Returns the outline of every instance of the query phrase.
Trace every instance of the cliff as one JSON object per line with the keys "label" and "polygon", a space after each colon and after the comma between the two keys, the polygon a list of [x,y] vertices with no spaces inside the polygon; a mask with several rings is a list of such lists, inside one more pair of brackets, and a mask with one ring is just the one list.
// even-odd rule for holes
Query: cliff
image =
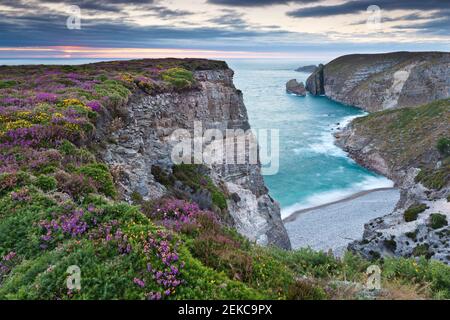
{"label": "cliff", "polygon": [[[186,129],[193,133],[195,121],[201,122],[203,132],[208,129],[219,129],[225,135],[226,129],[237,129],[248,130],[250,127],[241,92],[233,86],[233,71],[225,67],[221,69],[209,70],[197,70],[192,74],[197,87],[187,90],[147,94],[138,92],[131,96],[125,113],[121,118],[121,127],[109,134],[109,142],[103,146],[102,157],[116,172],[120,172],[118,182],[125,199],[129,200],[133,192],[137,192],[144,200],[160,198],[168,194],[174,194],[171,186],[164,185],[164,181],[158,180],[157,173],[162,171],[165,175],[173,176],[172,150],[174,145],[170,137],[176,129]],[[207,174],[225,196],[227,205],[215,210],[223,211],[225,220],[241,234],[262,245],[275,245],[286,249],[290,249],[290,242],[281,220],[279,205],[269,196],[262,177],[259,164],[211,165]],[[199,190],[189,190],[187,198],[204,205],[208,209],[212,209],[213,194]],[[176,179],[177,191],[193,187],[188,184],[182,185],[180,179]]]}
{"label": "cliff", "polygon": [[438,52],[395,52],[383,54],[359,54],[342,56],[317,69],[307,80],[306,87],[309,92],[314,95],[324,95],[336,101],[361,108],[367,111],[372,112],[390,109],[422,105],[440,99],[450,97],[450,53]]}

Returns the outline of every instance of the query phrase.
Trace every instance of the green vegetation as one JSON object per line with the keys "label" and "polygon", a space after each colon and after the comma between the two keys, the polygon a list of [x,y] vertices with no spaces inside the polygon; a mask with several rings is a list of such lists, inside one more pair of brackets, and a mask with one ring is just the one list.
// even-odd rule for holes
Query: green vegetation
{"label": "green vegetation", "polygon": [[418,217],[419,214],[425,211],[428,207],[424,204],[414,204],[416,205],[411,205],[404,213],[404,218],[406,222],[408,222],[415,221]]}
{"label": "green vegetation", "polygon": [[194,83],[194,79],[193,74],[192,72],[182,68],[178,67],[174,68],[172,68],[161,72],[161,76],[163,80],[178,89],[183,89],[192,87]]}
{"label": "green vegetation", "polygon": [[172,169],[172,174],[165,173],[159,166],[152,166],[151,171],[156,180],[167,187],[172,188],[177,180],[181,182],[186,186],[190,188],[195,192],[202,190],[207,190],[211,195],[212,203],[222,210],[227,209],[227,198],[224,192],[218,187],[214,183],[208,175],[208,169],[202,165],[190,164],[181,164],[177,165],[174,165]]}
{"label": "green vegetation", "polygon": [[42,190],[42,191],[47,192],[55,190],[57,187],[57,182],[55,178],[51,176],[41,175],[37,177],[34,183],[34,185]]}
{"label": "green vegetation", "polygon": [[450,181],[450,158],[448,157],[442,161],[441,167],[437,169],[433,168],[427,169],[422,169],[418,174],[415,179],[416,182],[419,182],[429,189],[440,190],[446,186]]}
{"label": "green vegetation", "polygon": [[434,213],[430,215],[430,224],[429,224],[432,229],[438,229],[448,225],[448,222],[446,216],[442,214],[438,213]]}
{"label": "green vegetation", "polygon": [[105,164],[97,163],[92,163],[78,168],[76,171],[91,179],[96,182],[98,191],[109,197],[114,198],[116,194],[114,183],[111,175],[108,168]]}
{"label": "green vegetation", "polygon": [[397,248],[397,244],[394,238],[390,238],[392,239],[385,239],[383,242],[383,243],[391,252],[395,252]]}
{"label": "green vegetation", "polygon": [[437,143],[437,148],[440,153],[444,156],[450,156],[450,138],[447,138],[443,137],[445,138],[440,138]]}
{"label": "green vegetation", "polygon": [[409,238],[414,241],[418,240],[417,239],[418,230],[417,229],[412,232],[408,232],[404,234]]}
{"label": "green vegetation", "polygon": [[193,189],[195,191],[200,189],[204,189],[208,190],[211,194],[212,200],[215,205],[221,209],[226,209],[227,207],[226,198],[224,194],[213,182],[206,174],[202,173],[202,167],[198,165],[190,164],[182,164],[173,166],[173,175],[174,177]]}
{"label": "green vegetation", "polygon": [[419,244],[421,245],[417,245],[413,250],[413,251],[412,255],[417,257],[422,256],[428,259],[431,255],[429,251],[429,245],[427,244]]}
{"label": "green vegetation", "polygon": [[[393,109],[373,113],[365,117],[355,119],[353,125],[359,135],[372,139],[373,143],[377,145],[377,149],[381,151],[384,158],[389,160],[390,165],[397,168],[417,166],[428,163],[427,159],[427,155],[437,151],[435,147],[440,139],[448,134],[450,119],[450,99],[440,100],[421,106],[411,108]],[[435,163],[426,168],[433,170]]]}
{"label": "green vegetation", "polygon": [[0,89],[9,88],[13,87],[17,85],[17,82],[13,80],[3,80],[5,81],[0,81]]}
{"label": "green vegetation", "polygon": [[305,281],[297,281],[288,288],[287,298],[290,300],[323,300],[327,298],[327,295],[323,288],[322,288],[317,285],[312,284]]}

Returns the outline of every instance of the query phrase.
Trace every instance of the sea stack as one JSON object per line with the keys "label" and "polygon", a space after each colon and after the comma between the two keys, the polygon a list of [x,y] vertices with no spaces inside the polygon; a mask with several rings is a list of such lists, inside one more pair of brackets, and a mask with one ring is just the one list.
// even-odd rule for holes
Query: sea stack
{"label": "sea stack", "polygon": [[306,90],[304,85],[303,82],[298,83],[296,79],[290,79],[286,84],[286,92],[292,94],[294,94],[300,96],[306,96]]}

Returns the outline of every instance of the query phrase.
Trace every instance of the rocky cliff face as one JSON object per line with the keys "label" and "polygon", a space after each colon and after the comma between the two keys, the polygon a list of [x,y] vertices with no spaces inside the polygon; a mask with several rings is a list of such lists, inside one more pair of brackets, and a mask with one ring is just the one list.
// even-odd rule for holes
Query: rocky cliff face
{"label": "rocky cliff face", "polygon": [[[167,194],[168,190],[155,176],[156,169],[170,174],[174,167],[170,156],[174,145],[170,135],[177,129],[193,130],[194,121],[200,121],[204,130],[214,128],[225,132],[226,129],[249,129],[248,119],[241,92],[235,88],[232,81],[233,71],[229,69],[195,71],[193,74],[198,84],[196,88],[177,92],[169,92],[149,95],[142,93],[133,95],[130,100],[122,123],[112,130],[102,154],[103,159],[116,172],[122,192],[127,200],[136,193],[145,199],[156,199]],[[227,213],[231,224],[242,234],[260,244],[267,245],[275,245],[286,249],[290,249],[290,242],[281,220],[279,205],[269,196],[262,177],[259,165],[245,164],[241,165],[218,165],[210,166],[207,171],[210,178],[227,196]],[[192,194],[194,198],[210,198],[210,195]]]}
{"label": "rocky cliff face", "polygon": [[359,107],[370,112],[379,111],[389,109],[415,106],[450,97],[450,53],[434,52],[413,53],[409,52],[396,52],[385,54],[367,54],[342,56],[319,68],[308,78],[306,85],[307,90],[314,95],[325,95],[334,100],[343,103]]}
{"label": "rocky cliff face", "polygon": [[[366,224],[363,240],[350,244],[351,249],[362,253],[369,258],[375,258],[381,256],[426,256],[450,264],[450,230],[448,226],[450,219],[450,158],[445,150],[440,152],[437,147],[440,140],[450,136],[450,101],[448,99],[417,107],[378,112],[356,120],[342,132],[337,134],[337,143],[344,149],[359,163],[392,179],[401,191],[401,198],[394,212],[384,217],[378,218]],[[435,223],[438,216],[442,223]]]}

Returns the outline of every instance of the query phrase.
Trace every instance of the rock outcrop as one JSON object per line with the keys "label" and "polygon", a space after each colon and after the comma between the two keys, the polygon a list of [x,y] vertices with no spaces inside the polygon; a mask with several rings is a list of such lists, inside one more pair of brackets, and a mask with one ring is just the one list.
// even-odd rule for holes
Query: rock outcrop
{"label": "rock outcrop", "polygon": [[347,151],[358,163],[392,179],[401,191],[401,197],[395,211],[388,215],[374,220],[365,225],[363,240],[352,243],[349,248],[360,253],[369,258],[376,258],[380,256],[424,256],[450,264],[450,229],[445,223],[436,225],[431,221],[438,215],[445,221],[450,221],[450,158],[448,154],[440,152],[437,147],[439,140],[450,136],[450,100],[448,99],[417,107],[379,112],[355,120],[343,131],[337,134],[337,144]]}
{"label": "rock outcrop", "polygon": [[[165,195],[167,191],[166,187],[155,178],[155,168],[171,173],[173,166],[171,155],[174,144],[170,137],[176,129],[186,129],[192,133],[195,121],[200,121],[203,129],[220,129],[223,133],[227,129],[241,129],[246,130],[250,128],[242,93],[233,86],[233,71],[228,69],[194,71],[194,76],[198,84],[196,88],[178,92],[158,93],[153,95],[142,93],[133,95],[129,102],[124,122],[113,131],[103,152],[103,159],[117,174],[123,194],[128,201],[133,193],[137,193],[145,199],[155,199]],[[228,213],[232,219],[231,223],[240,233],[262,245],[275,245],[286,249],[290,249],[290,241],[281,219],[279,205],[269,195],[261,174],[260,165],[255,164],[215,165],[209,167],[209,177],[229,196],[227,200]],[[202,198],[206,195],[195,195]]]}
{"label": "rock outcrop", "polygon": [[316,71],[318,67],[319,66],[313,65],[308,65],[306,66],[302,66],[296,69],[295,71],[300,72],[308,73],[312,73]]}
{"label": "rock outcrop", "polygon": [[379,111],[389,109],[415,106],[450,97],[450,53],[440,52],[395,52],[384,54],[359,54],[342,56],[317,69],[307,80],[306,87],[309,92],[314,95],[324,95],[338,102],[359,107],[370,112]]}
{"label": "rock outcrop", "polygon": [[300,96],[306,96],[307,91],[306,90],[304,85],[303,82],[298,83],[296,79],[290,79],[286,84],[286,92],[292,94],[294,94]]}

